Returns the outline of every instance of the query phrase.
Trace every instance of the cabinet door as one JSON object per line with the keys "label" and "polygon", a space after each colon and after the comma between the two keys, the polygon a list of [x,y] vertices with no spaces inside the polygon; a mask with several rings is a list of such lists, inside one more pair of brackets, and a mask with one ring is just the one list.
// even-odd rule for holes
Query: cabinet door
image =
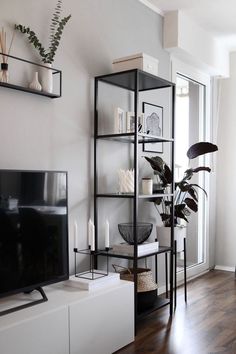
{"label": "cabinet door", "polygon": [[134,340],[134,308],[133,283],[123,282],[123,286],[120,286],[113,289],[90,297],[84,301],[70,306],[70,354],[110,354],[130,343]]}
{"label": "cabinet door", "polygon": [[[0,353],[3,354],[69,354],[69,342],[68,319],[68,308],[62,308],[62,309],[50,312],[36,317],[32,317],[31,319],[15,323],[15,324],[0,331]],[[0,320],[4,322],[4,317]]]}

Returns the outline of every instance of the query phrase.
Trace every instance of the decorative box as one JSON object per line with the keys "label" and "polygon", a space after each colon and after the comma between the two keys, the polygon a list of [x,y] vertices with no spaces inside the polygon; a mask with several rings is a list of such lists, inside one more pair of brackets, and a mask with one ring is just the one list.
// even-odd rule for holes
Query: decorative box
{"label": "decorative box", "polygon": [[134,55],[133,55],[116,59],[113,62],[113,71],[115,72],[129,70],[136,69],[140,69],[147,72],[157,76],[158,74],[158,65],[159,61],[155,58],[148,55],[144,53],[139,53]]}

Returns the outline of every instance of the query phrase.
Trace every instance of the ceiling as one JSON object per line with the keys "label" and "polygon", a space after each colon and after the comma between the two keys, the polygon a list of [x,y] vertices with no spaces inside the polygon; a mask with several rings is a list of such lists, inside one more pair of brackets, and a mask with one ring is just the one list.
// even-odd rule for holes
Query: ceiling
{"label": "ceiling", "polygon": [[148,2],[155,6],[163,13],[174,10],[182,10],[189,16],[197,23],[209,32],[215,37],[220,39],[226,46],[230,51],[236,50],[236,0],[148,0]]}

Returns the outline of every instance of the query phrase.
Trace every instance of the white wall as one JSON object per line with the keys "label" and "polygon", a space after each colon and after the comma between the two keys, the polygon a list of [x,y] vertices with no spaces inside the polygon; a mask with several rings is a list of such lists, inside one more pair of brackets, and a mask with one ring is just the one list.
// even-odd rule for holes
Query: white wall
{"label": "white wall", "polygon": [[[75,219],[79,222],[80,247],[86,247],[87,221],[90,215],[92,176],[92,141],[91,137],[93,129],[93,76],[111,72],[112,59],[134,53],[144,52],[159,59],[159,72],[162,77],[169,79],[170,66],[169,55],[162,48],[162,18],[136,0],[72,0],[64,2],[64,11],[65,15],[72,13],[72,18],[65,29],[60,47],[57,54],[54,66],[63,69],[63,95],[61,99],[53,100],[38,96],[0,88],[0,168],[19,169],[46,169],[69,170],[69,185],[70,241],[73,241],[72,226]],[[48,38],[50,18],[57,0],[42,0],[38,1],[26,0],[1,0],[0,25],[4,25],[8,29],[16,23],[30,25],[44,42]],[[13,47],[12,54],[34,60],[39,60],[37,54],[21,34],[17,34]],[[32,68],[23,65],[16,72],[14,61],[9,61],[9,69],[12,82],[16,77],[23,82],[27,82],[31,79]],[[115,146],[109,158],[114,161],[118,158],[119,146]],[[70,250],[74,244],[70,242]]]}
{"label": "white wall", "polygon": [[228,77],[229,73],[229,57],[228,52],[221,42],[216,40],[213,36],[201,27],[182,11],[172,11],[165,14],[164,23],[164,47],[179,59],[183,60],[212,75]]}
{"label": "white wall", "polygon": [[236,188],[235,179],[236,181],[236,159],[235,148],[236,126],[236,111],[235,98],[236,76],[236,53],[232,53],[230,59],[231,68],[230,73],[230,78],[228,79],[221,80],[221,89],[220,106],[218,132],[218,145],[219,149],[217,167],[217,194],[216,227],[216,257],[215,264],[219,266],[234,267],[236,263],[236,208],[235,204]]}

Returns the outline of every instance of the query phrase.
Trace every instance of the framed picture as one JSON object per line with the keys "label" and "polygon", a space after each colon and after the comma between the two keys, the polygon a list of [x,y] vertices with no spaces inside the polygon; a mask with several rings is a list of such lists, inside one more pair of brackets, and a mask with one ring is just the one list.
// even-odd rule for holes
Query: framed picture
{"label": "framed picture", "polygon": [[[126,127],[127,133],[130,133],[135,131],[135,116],[134,112],[127,112],[126,115],[126,121],[127,125]],[[138,115],[138,132],[140,133],[144,133],[145,129],[144,127],[145,123],[144,114],[142,113]]]}
{"label": "framed picture", "polygon": [[126,118],[125,111],[119,107],[115,107],[114,114],[114,120],[115,124],[114,125],[115,134],[121,134],[126,132]]}
{"label": "framed picture", "polygon": [[[143,102],[144,123],[145,127],[145,133],[148,134],[159,137],[163,137],[163,107],[145,102]],[[143,146],[143,151],[161,153],[163,153],[163,143],[161,142],[159,143],[144,143]]]}

